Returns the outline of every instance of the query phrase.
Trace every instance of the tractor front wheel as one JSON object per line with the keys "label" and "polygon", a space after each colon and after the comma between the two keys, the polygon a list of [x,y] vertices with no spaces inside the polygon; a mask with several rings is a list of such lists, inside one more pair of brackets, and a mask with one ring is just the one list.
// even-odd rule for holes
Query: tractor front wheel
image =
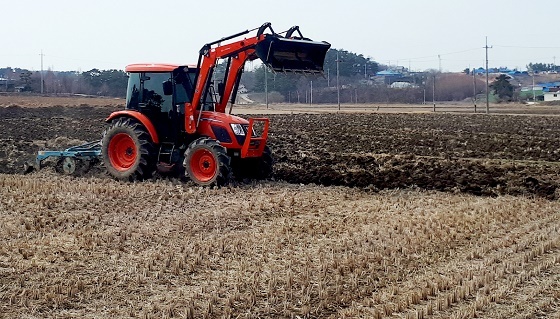
{"label": "tractor front wheel", "polygon": [[141,180],[150,177],[155,168],[154,161],[154,150],[155,148],[147,131],[141,123],[129,118],[120,118],[113,122],[104,132],[102,140],[102,155],[104,164],[109,174],[119,180],[131,181],[136,180]]}
{"label": "tractor front wheel", "polygon": [[185,175],[197,184],[204,186],[223,186],[229,183],[231,176],[230,158],[227,154],[226,149],[215,140],[210,138],[203,137],[196,140],[191,143],[185,152],[185,158],[183,164],[185,168]]}
{"label": "tractor front wheel", "polygon": [[268,178],[272,175],[273,171],[274,160],[273,157],[272,152],[268,145],[264,147],[264,150],[262,156],[258,160],[258,162],[256,168],[257,169],[256,176],[259,179],[264,179]]}
{"label": "tractor front wheel", "polygon": [[263,180],[271,177],[273,173],[274,160],[273,157],[272,152],[269,146],[265,146],[262,156],[257,158],[247,158],[243,159],[239,158],[234,158],[232,163],[235,178],[239,180],[252,179]]}

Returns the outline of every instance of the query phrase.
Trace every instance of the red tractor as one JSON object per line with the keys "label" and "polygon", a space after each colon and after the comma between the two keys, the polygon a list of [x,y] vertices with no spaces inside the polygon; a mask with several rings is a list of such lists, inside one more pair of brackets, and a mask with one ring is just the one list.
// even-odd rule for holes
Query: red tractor
{"label": "red tractor", "polygon": [[[266,66],[277,72],[322,73],[325,56],[331,45],[326,42],[316,42],[302,36],[298,27],[293,27],[284,33],[276,34],[267,22],[259,28],[242,32],[204,45],[200,51],[197,66],[161,64],[131,64],[125,69],[129,76],[125,110],[114,112],[106,120],[109,124],[101,139],[101,157],[108,172],[114,177],[121,180],[147,179],[155,172],[175,172],[184,169],[184,175],[199,185],[226,185],[234,173],[250,175],[255,178],[266,178],[272,173],[273,157],[267,142],[269,120],[265,118],[252,118],[248,120],[225,113],[228,101],[234,104],[245,62],[260,58]],[[221,43],[239,37],[258,29],[256,36],[223,44]],[[218,80],[215,71],[221,60],[227,65]]]}

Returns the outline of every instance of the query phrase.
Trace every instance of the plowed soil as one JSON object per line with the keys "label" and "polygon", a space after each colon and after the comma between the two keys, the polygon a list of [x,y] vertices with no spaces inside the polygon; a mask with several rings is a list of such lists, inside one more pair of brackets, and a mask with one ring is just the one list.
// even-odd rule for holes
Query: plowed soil
{"label": "plowed soil", "polygon": [[[272,124],[269,143],[275,155],[276,163],[274,179],[296,183],[347,186],[374,190],[404,188],[416,188],[494,196],[503,194],[522,195],[535,195],[551,199],[557,198],[557,189],[560,184],[560,118],[556,116],[515,116],[509,115],[408,113],[390,114],[329,113],[325,114],[268,114]],[[20,173],[24,162],[31,160],[38,149],[59,149],[100,138],[104,125],[104,119],[116,108],[112,107],[62,107],[26,108],[13,106],[0,108],[0,129],[4,133],[0,139],[0,173]]]}
{"label": "plowed soil", "polygon": [[0,318],[555,318],[560,317],[560,203],[557,199],[560,176],[558,143],[560,117],[468,114],[380,114],[272,114],[270,143],[277,160],[273,180],[216,188],[201,188],[177,179],[157,178],[136,184],[113,181],[98,169],[79,177],[59,175],[50,168],[22,176],[20,167],[40,149],[57,149],[100,138],[106,116],[117,108],[85,106],[18,107],[14,105],[0,109]]}

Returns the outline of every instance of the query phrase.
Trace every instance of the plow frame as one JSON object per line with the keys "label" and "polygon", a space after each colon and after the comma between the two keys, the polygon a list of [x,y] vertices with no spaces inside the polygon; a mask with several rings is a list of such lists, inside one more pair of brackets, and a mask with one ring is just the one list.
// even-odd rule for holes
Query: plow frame
{"label": "plow frame", "polygon": [[48,158],[56,158],[61,159],[67,157],[69,157],[86,161],[98,160],[101,155],[101,140],[98,141],[90,142],[80,145],[71,147],[61,151],[55,151],[49,150],[39,151],[36,157],[35,162],[33,165],[35,169],[39,170],[41,167],[44,160]]}

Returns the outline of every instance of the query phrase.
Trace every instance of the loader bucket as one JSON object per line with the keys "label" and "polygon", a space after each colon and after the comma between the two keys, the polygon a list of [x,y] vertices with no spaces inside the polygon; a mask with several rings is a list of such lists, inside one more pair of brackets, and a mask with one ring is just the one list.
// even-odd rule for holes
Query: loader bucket
{"label": "loader bucket", "polygon": [[313,41],[306,39],[291,39],[276,35],[267,34],[264,40],[257,44],[256,49],[257,56],[268,66],[275,71],[282,72],[313,73],[323,73],[323,66],[326,54],[330,47],[330,43]]}

